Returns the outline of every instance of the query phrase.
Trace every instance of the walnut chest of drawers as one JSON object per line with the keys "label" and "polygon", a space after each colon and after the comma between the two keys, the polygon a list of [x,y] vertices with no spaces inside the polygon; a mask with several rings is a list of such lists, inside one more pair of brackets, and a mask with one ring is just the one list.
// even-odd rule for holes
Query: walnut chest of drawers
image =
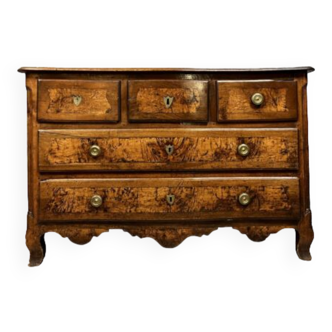
{"label": "walnut chest of drawers", "polygon": [[87,244],[93,237],[111,229],[122,229],[134,236],[151,237],[167,248],[175,247],[188,237],[207,235],[221,227],[233,227],[254,241],[263,241],[271,234],[285,228],[293,228],[296,232],[296,250],[300,259],[311,260],[310,247],[313,238],[309,194],[307,99],[307,75],[313,67],[262,69],[92,69],[23,68],[18,71],[25,73],[28,98],[28,183],[29,205],[26,241],[30,254],[30,266],[41,265],[46,251],[44,233],[55,232],[77,244]]}

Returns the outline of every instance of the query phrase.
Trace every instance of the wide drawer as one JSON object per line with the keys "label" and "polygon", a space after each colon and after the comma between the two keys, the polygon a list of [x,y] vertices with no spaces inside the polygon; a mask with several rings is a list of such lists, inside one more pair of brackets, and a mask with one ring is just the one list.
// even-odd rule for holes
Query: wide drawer
{"label": "wide drawer", "polygon": [[134,171],[147,170],[151,171],[188,170],[223,170],[227,169],[238,170],[269,170],[284,169],[293,170],[298,168],[298,134],[297,129],[197,129],[193,130],[183,129],[161,129],[109,130],[39,130],[39,167],[41,171],[92,170]]}
{"label": "wide drawer", "polygon": [[284,121],[297,119],[297,83],[292,81],[235,81],[231,82],[227,81],[218,81],[217,85],[218,101],[217,122],[242,121]]}
{"label": "wide drawer", "polygon": [[46,122],[101,122],[118,122],[120,115],[120,81],[103,81],[81,80],[43,80],[38,81],[38,120]]}
{"label": "wide drawer", "polygon": [[166,178],[106,179],[79,179],[73,180],[65,179],[40,181],[40,209],[39,220],[44,221],[71,221],[79,220],[84,221],[103,220],[107,221],[178,220],[208,220],[264,218],[264,220],[282,218],[295,219],[299,218],[299,182],[297,178],[286,177],[280,178],[239,178],[230,177],[226,178],[184,178],[170,179]]}
{"label": "wide drawer", "polygon": [[128,115],[129,121],[136,122],[181,122],[185,121],[192,122],[208,122],[208,81],[179,80],[177,81],[162,80],[158,81],[154,80],[141,80],[139,81],[128,81],[129,93],[129,111]]}

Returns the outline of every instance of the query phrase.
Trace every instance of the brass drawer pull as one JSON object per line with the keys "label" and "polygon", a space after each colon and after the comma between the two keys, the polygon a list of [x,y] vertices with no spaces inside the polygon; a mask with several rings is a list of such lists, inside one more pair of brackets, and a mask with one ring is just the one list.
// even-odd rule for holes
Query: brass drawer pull
{"label": "brass drawer pull", "polygon": [[245,193],[243,193],[239,195],[238,200],[241,205],[246,206],[251,202],[251,198],[250,198],[249,194]]}
{"label": "brass drawer pull", "polygon": [[92,206],[97,208],[101,206],[103,202],[102,197],[98,195],[93,195],[91,198],[90,202]]}
{"label": "brass drawer pull", "polygon": [[250,147],[246,144],[240,144],[237,149],[239,155],[242,155],[240,156],[245,157],[249,155],[250,151]]}
{"label": "brass drawer pull", "polygon": [[175,97],[165,96],[164,99],[164,103],[166,108],[170,108],[173,102],[174,98]]}
{"label": "brass drawer pull", "polygon": [[73,97],[73,103],[76,105],[74,106],[79,106],[82,100],[82,97],[78,95],[74,96]]}
{"label": "brass drawer pull", "polygon": [[101,153],[101,148],[97,145],[92,145],[89,150],[90,155],[93,157],[98,157]]}
{"label": "brass drawer pull", "polygon": [[263,104],[264,100],[264,96],[260,93],[256,93],[252,95],[251,99],[252,103],[256,106],[259,106]]}
{"label": "brass drawer pull", "polygon": [[169,205],[173,205],[175,201],[175,195],[171,194],[170,194],[166,196],[166,200]]}

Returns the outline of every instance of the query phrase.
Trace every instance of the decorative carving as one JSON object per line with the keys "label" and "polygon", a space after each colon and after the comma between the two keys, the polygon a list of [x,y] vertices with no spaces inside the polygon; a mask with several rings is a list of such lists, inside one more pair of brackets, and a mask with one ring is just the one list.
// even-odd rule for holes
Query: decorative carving
{"label": "decorative carving", "polygon": [[217,230],[219,227],[166,227],[150,226],[148,227],[124,227],[123,230],[129,233],[133,236],[137,236],[141,238],[147,237],[151,237],[156,241],[162,246],[166,248],[173,248],[177,246],[183,242],[186,238],[192,236],[196,236],[209,235],[213,231]]}
{"label": "decorative carving", "polygon": [[256,242],[260,242],[265,240],[270,234],[275,233],[286,227],[284,226],[233,226],[233,228],[238,230],[239,231],[243,234],[247,235],[249,239]]}
{"label": "decorative carving", "polygon": [[78,228],[60,228],[60,227],[53,230],[52,231],[56,232],[62,236],[63,237],[68,237],[70,241],[71,241],[76,244],[83,245],[89,243],[94,236],[97,237],[102,233],[104,232],[108,232],[108,229]]}

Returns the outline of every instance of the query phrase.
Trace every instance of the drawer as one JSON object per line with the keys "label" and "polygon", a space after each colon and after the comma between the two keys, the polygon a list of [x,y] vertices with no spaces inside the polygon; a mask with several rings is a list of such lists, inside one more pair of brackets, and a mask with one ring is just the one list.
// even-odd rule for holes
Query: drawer
{"label": "drawer", "polygon": [[112,221],[185,220],[189,221],[198,220],[213,220],[251,218],[261,218],[275,220],[279,218],[294,219],[299,218],[299,182],[297,178],[288,177],[278,178],[265,178],[261,177],[245,178],[179,178],[175,179],[159,178],[111,179],[81,179],[73,180],[65,179],[40,181],[40,211],[39,219],[43,221],[91,221],[98,220]]}
{"label": "drawer", "polygon": [[93,170],[129,171],[210,170],[270,170],[283,169],[294,170],[298,168],[298,136],[297,129],[242,129],[162,129],[104,130],[39,130],[39,167],[40,171]]}
{"label": "drawer", "polygon": [[113,122],[118,122],[120,115],[120,81],[102,81],[80,80],[43,80],[38,81],[38,120],[46,122]]}
{"label": "drawer", "polygon": [[218,101],[217,122],[242,121],[285,121],[297,119],[297,83],[292,81],[251,81],[247,82],[243,81],[236,81],[232,82],[226,81],[219,81],[217,84]]}
{"label": "drawer", "polygon": [[175,81],[162,80],[158,81],[152,80],[141,80],[139,81],[128,81],[129,97],[129,112],[128,117],[130,122],[181,122],[185,121],[192,122],[208,122],[208,81],[179,80]]}

